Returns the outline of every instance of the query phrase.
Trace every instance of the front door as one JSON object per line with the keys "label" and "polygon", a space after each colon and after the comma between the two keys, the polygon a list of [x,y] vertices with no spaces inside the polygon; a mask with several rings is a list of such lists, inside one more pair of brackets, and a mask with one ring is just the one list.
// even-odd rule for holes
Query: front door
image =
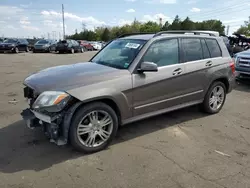
{"label": "front door", "polygon": [[184,64],[180,64],[179,55],[179,50],[178,39],[175,38],[171,39],[166,39],[154,42],[149,48],[143,57],[141,61],[147,61],[156,63],[158,66],[158,72],[147,72],[134,74],[132,75],[133,87],[133,108],[134,116],[150,113],[158,112],[162,110],[182,104],[184,102],[182,95],[185,94],[186,90],[188,86],[185,83],[185,75]]}

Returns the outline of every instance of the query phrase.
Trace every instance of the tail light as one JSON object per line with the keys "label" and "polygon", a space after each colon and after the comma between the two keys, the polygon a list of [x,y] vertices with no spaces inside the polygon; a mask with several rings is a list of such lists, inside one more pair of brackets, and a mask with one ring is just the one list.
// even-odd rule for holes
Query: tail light
{"label": "tail light", "polygon": [[230,63],[230,67],[231,69],[233,74],[235,74],[235,63],[233,59]]}

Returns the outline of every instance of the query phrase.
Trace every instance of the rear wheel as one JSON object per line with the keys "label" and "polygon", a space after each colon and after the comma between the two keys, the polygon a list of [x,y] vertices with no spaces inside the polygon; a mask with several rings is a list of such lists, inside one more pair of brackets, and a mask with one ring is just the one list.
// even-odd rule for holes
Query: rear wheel
{"label": "rear wheel", "polygon": [[91,153],[96,152],[102,150],[107,147],[115,136],[118,128],[118,119],[113,109],[109,106],[103,103],[99,102],[95,102],[87,105],[82,108],[75,114],[71,124],[70,131],[70,141],[73,147],[80,151],[87,153]]}
{"label": "rear wheel", "polygon": [[214,82],[210,87],[206,95],[202,105],[204,111],[208,113],[213,114],[218,113],[222,108],[224,104],[226,97],[226,88],[224,83],[217,81],[218,82]]}

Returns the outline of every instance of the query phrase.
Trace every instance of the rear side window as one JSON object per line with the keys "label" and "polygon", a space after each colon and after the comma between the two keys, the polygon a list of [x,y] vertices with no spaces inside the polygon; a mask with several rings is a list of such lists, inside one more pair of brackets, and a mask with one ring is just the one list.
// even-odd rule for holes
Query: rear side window
{"label": "rear side window", "polygon": [[221,50],[218,43],[215,39],[206,39],[206,42],[212,58],[219,57],[223,56],[222,55]]}
{"label": "rear side window", "polygon": [[200,39],[194,38],[182,38],[181,40],[183,53],[184,57],[183,56],[184,62],[194,61],[203,59],[203,53]]}
{"label": "rear side window", "polygon": [[209,50],[206,43],[204,39],[202,39],[201,42],[202,46],[203,54],[204,59],[210,58],[210,55]]}

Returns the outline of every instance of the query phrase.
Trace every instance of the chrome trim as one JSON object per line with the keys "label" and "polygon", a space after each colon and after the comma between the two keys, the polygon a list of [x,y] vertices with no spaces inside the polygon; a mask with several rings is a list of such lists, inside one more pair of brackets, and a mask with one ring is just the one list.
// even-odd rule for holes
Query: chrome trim
{"label": "chrome trim", "polygon": [[199,90],[194,92],[193,92],[182,95],[181,95],[174,97],[158,101],[150,103],[147,104],[134,107],[134,109],[138,109],[153,105],[169,101],[185,97],[196,94],[201,93],[205,90]]}
{"label": "chrome trim", "polygon": [[144,114],[133,117],[122,121],[122,125],[128,124],[134,122],[145,119],[149,118],[162,114],[176,110],[191,106],[199,104],[203,102],[203,100],[198,100],[194,101],[178,105],[164,109],[156,111],[151,112]]}

